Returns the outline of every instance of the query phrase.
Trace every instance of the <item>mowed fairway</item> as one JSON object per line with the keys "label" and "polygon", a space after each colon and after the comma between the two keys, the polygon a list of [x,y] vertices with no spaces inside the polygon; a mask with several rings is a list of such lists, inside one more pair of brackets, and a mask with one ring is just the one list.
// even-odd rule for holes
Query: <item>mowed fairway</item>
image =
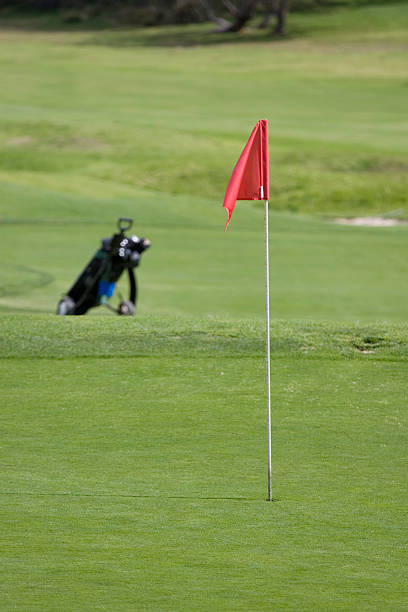
{"label": "mowed fairway", "polygon": [[390,330],[381,340],[353,327],[293,325],[289,332],[284,323],[274,323],[272,333],[272,370],[274,503],[266,503],[266,436],[261,325],[246,321],[231,322],[142,318],[119,325],[115,319],[59,320],[40,317],[3,316],[1,334],[9,348],[0,368],[5,379],[1,457],[4,470],[2,488],[4,598],[7,609],[197,609],[353,609],[356,604],[365,609],[402,609],[406,601],[406,415],[407,328]]}
{"label": "mowed fairway", "polygon": [[[360,228],[332,224],[331,217],[391,213],[391,218],[407,215],[408,157],[407,87],[408,11],[404,4],[293,17],[289,40],[272,42],[255,29],[222,44],[207,26],[137,30],[60,31],[47,23],[1,22],[0,218],[1,546],[1,610],[368,610],[408,610],[406,571],[407,523],[408,226]],[[117,216],[133,216],[137,233],[153,240],[138,272],[140,295],[136,318],[120,319],[99,308],[85,317],[57,318],[54,307],[98,247],[100,239],[114,232]],[[267,444],[265,380],[263,209],[258,203],[239,202],[226,235],[221,203],[228,176],[253,124],[261,117],[269,118],[272,184],[270,226],[273,447],[273,504],[267,502]]]}

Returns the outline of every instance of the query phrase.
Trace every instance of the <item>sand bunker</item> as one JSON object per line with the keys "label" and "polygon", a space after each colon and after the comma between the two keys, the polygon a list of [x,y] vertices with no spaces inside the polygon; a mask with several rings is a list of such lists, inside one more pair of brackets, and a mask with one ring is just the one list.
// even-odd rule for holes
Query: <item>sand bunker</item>
{"label": "sand bunker", "polygon": [[339,224],[359,226],[376,227],[388,227],[400,225],[407,225],[408,221],[394,218],[376,217],[358,217],[354,218],[336,218],[334,221]]}

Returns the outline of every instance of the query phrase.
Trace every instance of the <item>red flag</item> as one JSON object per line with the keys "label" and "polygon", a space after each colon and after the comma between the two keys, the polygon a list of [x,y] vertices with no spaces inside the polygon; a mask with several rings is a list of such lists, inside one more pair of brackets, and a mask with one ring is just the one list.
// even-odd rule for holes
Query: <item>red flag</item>
{"label": "red flag", "polygon": [[226,231],[237,200],[269,200],[269,165],[268,142],[268,121],[264,119],[258,121],[234,168],[226,190],[223,206],[227,211],[228,217],[224,232]]}

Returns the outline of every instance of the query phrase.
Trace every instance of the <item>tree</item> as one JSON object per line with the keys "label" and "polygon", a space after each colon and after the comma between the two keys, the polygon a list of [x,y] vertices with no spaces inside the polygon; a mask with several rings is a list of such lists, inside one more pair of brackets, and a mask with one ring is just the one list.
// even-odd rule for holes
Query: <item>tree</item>
{"label": "tree", "polygon": [[238,32],[243,29],[245,25],[253,19],[258,9],[262,5],[265,12],[259,27],[267,27],[271,21],[272,17],[276,17],[276,24],[274,30],[274,34],[285,35],[286,20],[289,9],[289,0],[265,0],[262,2],[259,0],[240,0],[242,1],[223,0],[221,5],[231,18],[228,20],[222,17],[217,16],[214,7],[215,3],[208,0],[198,0],[205,13],[207,19],[217,24],[218,27],[217,32]]}
{"label": "tree", "polygon": [[275,12],[277,20],[276,22],[275,33],[279,35],[285,35],[286,21],[287,15],[289,11],[290,5],[290,0],[276,0],[276,12]]}
{"label": "tree", "polygon": [[[258,27],[268,27],[272,19],[275,19],[274,33],[281,35],[285,33],[286,18],[289,10],[289,0],[0,0],[0,8],[12,7],[16,10],[56,11],[66,19],[68,14],[84,19],[100,15],[110,17],[119,21],[126,20],[139,25],[159,25],[165,23],[185,23],[208,20],[216,24],[218,32],[239,32],[252,20],[258,15],[263,16]],[[335,2],[339,0],[301,0],[302,2],[319,3]]]}

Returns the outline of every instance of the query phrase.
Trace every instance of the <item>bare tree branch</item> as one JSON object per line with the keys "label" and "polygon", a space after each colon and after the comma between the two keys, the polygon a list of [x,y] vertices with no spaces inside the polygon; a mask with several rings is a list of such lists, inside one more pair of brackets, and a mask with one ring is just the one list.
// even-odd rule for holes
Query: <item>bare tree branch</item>
{"label": "bare tree branch", "polygon": [[201,5],[203,8],[206,16],[208,20],[214,23],[219,26],[217,31],[222,32],[227,30],[232,24],[228,21],[222,18],[216,16],[208,0],[199,0]]}
{"label": "bare tree branch", "polygon": [[264,29],[268,27],[273,16],[276,15],[277,11],[277,0],[265,0],[264,4],[265,8],[265,14],[261,20],[258,26],[260,29]]}
{"label": "bare tree branch", "polygon": [[277,21],[276,26],[274,32],[279,35],[285,35],[286,21],[287,13],[289,12],[290,4],[290,0],[279,0],[277,11]]}
{"label": "bare tree branch", "polygon": [[[217,32],[240,32],[250,20],[254,17],[257,8],[261,0],[240,0],[239,2],[235,0],[222,0],[222,4],[229,12],[233,18],[232,22],[216,15],[213,9],[214,4],[209,0],[197,0],[199,5],[203,8],[207,19],[218,25]],[[285,34],[287,15],[290,8],[290,0],[262,0],[262,6],[264,12],[264,16],[259,24],[259,28],[266,28],[270,23],[272,18],[276,16],[276,23],[273,32],[277,35],[283,36]]]}
{"label": "bare tree branch", "polygon": [[239,12],[237,7],[229,0],[223,0],[222,4],[225,6],[230,13],[230,14],[234,16],[238,15]]}
{"label": "bare tree branch", "polygon": [[241,30],[253,16],[259,0],[248,0],[242,3],[242,6],[235,18],[234,22],[224,31],[231,32],[237,32]]}

